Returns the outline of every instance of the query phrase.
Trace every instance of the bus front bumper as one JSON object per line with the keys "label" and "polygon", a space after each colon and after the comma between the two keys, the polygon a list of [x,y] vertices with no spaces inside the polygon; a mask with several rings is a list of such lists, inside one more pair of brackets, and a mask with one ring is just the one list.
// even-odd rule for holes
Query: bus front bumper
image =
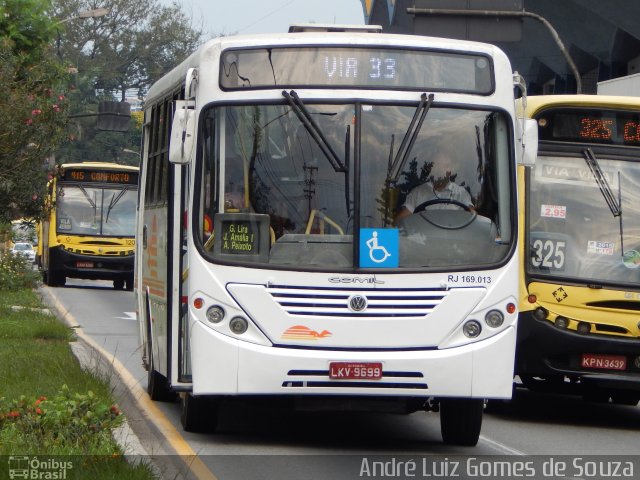
{"label": "bus front bumper", "polygon": [[52,249],[52,255],[55,255],[55,264],[62,267],[62,271],[66,277],[86,279],[93,279],[114,280],[121,279],[126,280],[133,276],[134,268],[134,255],[95,255],[79,254],[67,251],[60,248]]}
{"label": "bus front bumper", "polygon": [[[581,334],[571,330],[560,329],[550,322],[537,320],[532,316],[532,312],[521,312],[518,323],[516,366],[516,374],[520,376],[545,378],[550,377],[565,376],[591,387],[596,387],[635,390],[640,390],[640,339],[599,334]],[[583,355],[596,356],[603,358],[617,358],[624,357],[626,366],[625,370],[590,367],[583,366]]]}
{"label": "bus front bumper", "polygon": [[[508,328],[499,334],[479,342],[444,350],[357,351],[286,348],[257,345],[215,332],[195,320],[191,327],[191,358],[193,385],[193,393],[197,395],[366,395],[412,397],[438,397],[511,398],[513,386],[513,366],[516,335],[515,328]],[[330,362],[382,363],[383,378],[376,380],[340,380],[329,378]]]}

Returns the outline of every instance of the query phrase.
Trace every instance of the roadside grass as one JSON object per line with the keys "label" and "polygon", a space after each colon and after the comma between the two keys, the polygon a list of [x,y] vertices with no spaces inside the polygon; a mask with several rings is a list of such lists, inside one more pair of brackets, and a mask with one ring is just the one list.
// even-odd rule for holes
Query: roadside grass
{"label": "roadside grass", "polygon": [[0,296],[0,307],[9,307],[13,305],[34,308],[38,308],[42,307],[41,301],[33,291],[29,289],[25,289],[21,288],[16,290],[6,290],[2,289],[2,293]]}
{"label": "roadside grass", "polygon": [[[74,338],[73,330],[60,322],[56,317],[41,310],[44,306],[33,290],[25,288],[18,291],[0,290],[0,456],[33,455],[63,455],[76,460],[67,478],[89,478],[93,480],[119,478],[146,479],[155,478],[150,467],[142,463],[131,465],[124,459],[122,450],[112,436],[112,430],[122,422],[122,416],[113,399],[108,381],[94,373],[83,370],[71,351],[69,344]],[[18,310],[10,308],[15,306],[28,307]],[[4,465],[0,465],[1,474]]]}

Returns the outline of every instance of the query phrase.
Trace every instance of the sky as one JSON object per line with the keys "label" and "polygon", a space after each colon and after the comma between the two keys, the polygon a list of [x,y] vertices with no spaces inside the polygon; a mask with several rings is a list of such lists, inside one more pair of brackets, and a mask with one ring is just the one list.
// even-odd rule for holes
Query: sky
{"label": "sky", "polygon": [[220,34],[228,35],[234,33],[245,34],[286,32],[290,24],[295,23],[364,24],[364,16],[361,0],[160,0],[165,4],[177,3],[182,6],[184,12],[188,17],[193,19],[193,27],[198,28],[201,22],[206,37],[216,36]]}

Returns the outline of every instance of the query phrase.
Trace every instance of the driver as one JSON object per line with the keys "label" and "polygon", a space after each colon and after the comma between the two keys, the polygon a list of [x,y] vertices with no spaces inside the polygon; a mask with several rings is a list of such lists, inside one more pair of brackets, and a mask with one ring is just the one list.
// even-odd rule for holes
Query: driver
{"label": "driver", "polygon": [[457,184],[451,180],[452,176],[451,170],[447,170],[449,163],[443,156],[439,156],[435,161],[428,181],[412,189],[408,194],[403,205],[400,208],[396,215],[394,222],[396,226],[399,220],[410,215],[422,204],[429,201],[434,201],[433,205],[428,205],[423,209],[453,209],[458,210],[463,208],[455,203],[466,205],[472,212],[474,209],[471,197],[468,191],[463,187]]}

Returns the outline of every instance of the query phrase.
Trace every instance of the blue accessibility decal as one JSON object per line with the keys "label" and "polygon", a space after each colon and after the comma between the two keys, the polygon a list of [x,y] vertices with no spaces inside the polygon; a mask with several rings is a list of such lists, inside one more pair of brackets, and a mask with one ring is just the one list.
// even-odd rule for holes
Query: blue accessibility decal
{"label": "blue accessibility decal", "polygon": [[394,268],[399,266],[399,233],[398,229],[373,228],[364,228],[360,230],[360,251],[359,266],[366,268]]}

